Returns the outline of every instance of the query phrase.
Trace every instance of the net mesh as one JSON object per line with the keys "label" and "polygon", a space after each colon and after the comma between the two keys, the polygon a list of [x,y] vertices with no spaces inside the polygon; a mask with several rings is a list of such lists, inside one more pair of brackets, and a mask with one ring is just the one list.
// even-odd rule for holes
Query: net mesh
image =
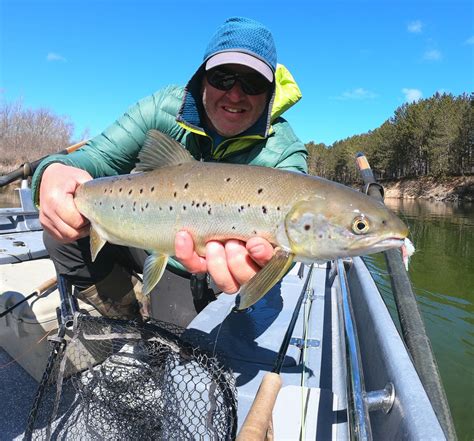
{"label": "net mesh", "polygon": [[67,344],[57,343],[52,353],[31,412],[25,435],[26,439],[77,439],[98,440],[109,439],[132,440],[176,440],[199,439],[222,440],[235,438],[237,423],[235,382],[231,371],[214,355],[199,347],[210,344],[199,331],[185,330],[174,325],[154,320],[144,323],[77,314],[74,319],[72,338]]}

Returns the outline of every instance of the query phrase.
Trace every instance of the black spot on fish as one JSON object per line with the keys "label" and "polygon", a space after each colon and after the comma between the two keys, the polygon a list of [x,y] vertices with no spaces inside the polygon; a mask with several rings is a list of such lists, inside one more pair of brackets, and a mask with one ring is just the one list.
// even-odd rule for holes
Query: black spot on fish
{"label": "black spot on fish", "polygon": [[102,206],[102,201],[98,204],[101,206]]}
{"label": "black spot on fish", "polygon": [[189,186],[189,183],[186,183],[184,187],[186,190]]}
{"label": "black spot on fish", "polygon": [[107,193],[107,188],[104,189],[104,194]]}
{"label": "black spot on fish", "polygon": [[183,206],[183,210],[185,211],[187,207],[184,205]]}
{"label": "black spot on fish", "polygon": [[280,206],[277,206],[277,211],[280,211]]}
{"label": "black spot on fish", "polygon": [[226,177],[226,182],[230,182],[231,178],[229,176],[227,179]]}
{"label": "black spot on fish", "polygon": [[135,207],[137,203],[138,202],[134,201],[133,206]]}
{"label": "black spot on fish", "polygon": [[177,193],[175,190],[174,195],[175,199],[177,197]]}
{"label": "black spot on fish", "polygon": [[267,214],[267,208],[264,206],[262,206],[262,210],[264,214]]}
{"label": "black spot on fish", "polygon": [[133,190],[131,188],[128,193],[128,195],[131,195]]}
{"label": "black spot on fish", "polygon": [[112,206],[112,209],[115,210],[115,206]]}
{"label": "black spot on fish", "polygon": [[112,188],[110,188],[109,192],[111,195],[112,191]]}
{"label": "black spot on fish", "polygon": [[248,202],[247,207],[250,208],[251,206],[250,202],[249,204]]}
{"label": "black spot on fish", "polygon": [[207,204],[207,202],[203,202],[202,205],[202,207],[205,207]]}
{"label": "black spot on fish", "polygon": [[309,231],[311,229],[311,225],[307,224],[304,225],[304,230],[307,231]]}
{"label": "black spot on fish", "polygon": [[120,194],[121,193],[123,189],[122,188],[121,186],[119,189]]}
{"label": "black spot on fish", "polygon": [[171,207],[170,205],[169,210],[172,211],[173,209],[172,205]]}
{"label": "black spot on fish", "polygon": [[318,236],[319,239],[322,239],[323,238],[323,234],[321,232]]}
{"label": "black spot on fish", "polygon": [[257,235],[257,231],[255,229],[252,234]]}
{"label": "black spot on fish", "polygon": [[144,207],[143,206],[140,208],[142,212],[144,211]]}
{"label": "black spot on fish", "polygon": [[244,205],[241,205],[240,209],[243,210],[244,210]]}
{"label": "black spot on fish", "polygon": [[123,208],[124,204],[121,204],[120,208]]}
{"label": "black spot on fish", "polygon": [[145,208],[148,208],[149,207],[149,203],[147,202],[145,206]]}
{"label": "black spot on fish", "polygon": [[193,200],[191,204],[191,206],[194,206],[195,205],[195,201]]}
{"label": "black spot on fish", "polygon": [[209,208],[208,213],[210,216],[211,214],[211,208]]}
{"label": "black spot on fish", "polygon": [[155,188],[153,185],[150,190],[152,192],[154,192]]}
{"label": "black spot on fish", "polygon": [[196,208],[199,208],[200,204],[201,203],[197,203],[196,206]]}
{"label": "black spot on fish", "polygon": [[232,230],[235,230],[236,229],[235,226],[232,226]]}
{"label": "black spot on fish", "polygon": [[263,191],[263,189],[261,188],[259,189],[258,190],[258,194],[261,194]]}
{"label": "black spot on fish", "polygon": [[143,188],[140,189],[140,194],[144,193],[143,192]]}

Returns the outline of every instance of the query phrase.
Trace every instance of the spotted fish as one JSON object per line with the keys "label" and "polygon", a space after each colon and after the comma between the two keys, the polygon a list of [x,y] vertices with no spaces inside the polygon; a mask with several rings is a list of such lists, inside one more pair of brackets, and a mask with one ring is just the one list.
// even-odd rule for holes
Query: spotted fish
{"label": "spotted fish", "polygon": [[149,130],[134,174],[94,179],[79,186],[75,195],[75,203],[80,212],[90,220],[91,251],[93,260],[106,242],[145,249],[151,252],[144,265],[144,294],[149,293],[161,278],[169,257],[173,255],[175,235],[179,230],[186,230],[193,237],[198,254],[205,255],[205,243],[211,240],[223,241],[233,239],[245,241],[254,236],[263,237],[275,246],[274,255],[268,264],[241,288],[239,310],[251,306],[275,285],[295,261],[307,263],[373,253],[400,246],[408,233],[407,227],[381,203],[357,191],[337,183],[320,178],[299,173],[257,166],[204,162],[196,161],[182,145],[158,131]]}

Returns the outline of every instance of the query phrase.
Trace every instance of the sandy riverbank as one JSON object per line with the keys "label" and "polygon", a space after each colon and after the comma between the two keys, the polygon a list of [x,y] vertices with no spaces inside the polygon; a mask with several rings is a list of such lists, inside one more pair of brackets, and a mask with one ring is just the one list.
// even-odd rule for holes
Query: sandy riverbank
{"label": "sandy riverbank", "polygon": [[458,177],[451,177],[440,179],[429,177],[422,177],[414,179],[405,179],[394,181],[386,181],[382,182],[385,189],[385,198],[413,199],[417,198],[441,201],[455,201],[459,200],[468,201],[474,201],[474,176],[460,176]]}

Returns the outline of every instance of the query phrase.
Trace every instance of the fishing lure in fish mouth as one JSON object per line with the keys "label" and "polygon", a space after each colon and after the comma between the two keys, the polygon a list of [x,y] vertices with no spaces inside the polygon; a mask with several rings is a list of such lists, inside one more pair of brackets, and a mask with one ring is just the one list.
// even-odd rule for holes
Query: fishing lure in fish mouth
{"label": "fishing lure in fish mouth", "polygon": [[174,255],[174,240],[178,231],[185,230],[193,237],[197,253],[204,257],[206,243],[211,240],[224,241],[231,239],[246,241],[252,237],[263,237],[275,247],[274,257],[251,280],[241,287],[239,309],[246,309],[262,297],[285,275],[294,261],[309,263],[376,252],[399,246],[408,233],[407,227],[381,203],[351,188],[318,177],[266,167],[220,163],[206,163],[195,160],[181,144],[156,130],[149,130],[134,174],[94,179],[79,186],[74,199],[78,209],[90,222],[91,253],[93,260],[106,242],[149,250],[151,254],[145,261],[143,272],[143,293],[148,294],[160,280],[170,257]]}

